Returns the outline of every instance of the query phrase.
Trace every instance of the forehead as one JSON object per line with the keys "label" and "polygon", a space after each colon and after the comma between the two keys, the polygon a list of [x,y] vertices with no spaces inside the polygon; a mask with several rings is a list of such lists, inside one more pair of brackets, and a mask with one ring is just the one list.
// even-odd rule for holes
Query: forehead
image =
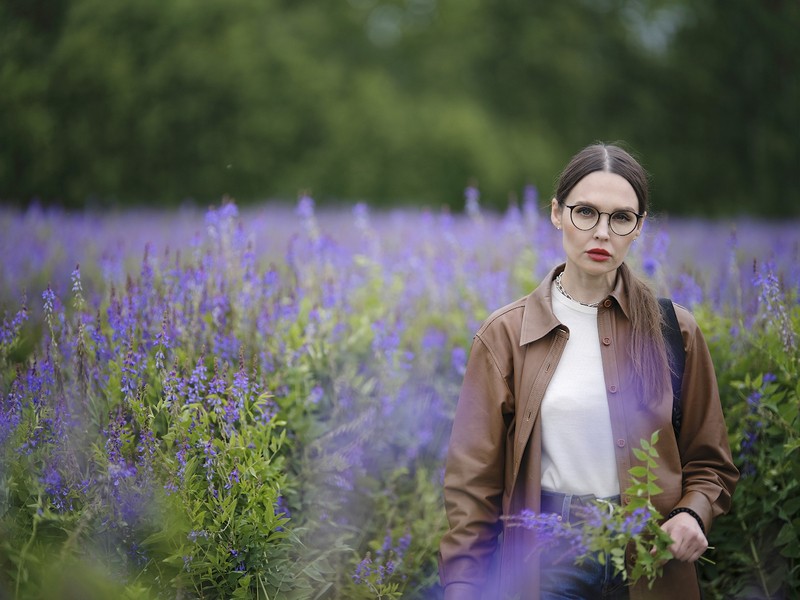
{"label": "forehead", "polygon": [[628,181],[618,174],[598,171],[589,174],[580,180],[571,191],[567,198],[567,204],[588,204],[605,211],[622,210],[632,210],[638,212],[639,204],[635,191]]}

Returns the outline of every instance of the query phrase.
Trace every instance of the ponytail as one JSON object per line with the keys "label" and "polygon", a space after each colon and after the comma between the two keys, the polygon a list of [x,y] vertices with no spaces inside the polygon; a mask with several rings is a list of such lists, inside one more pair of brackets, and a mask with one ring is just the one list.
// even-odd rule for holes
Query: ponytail
{"label": "ponytail", "polygon": [[630,356],[640,393],[640,402],[644,405],[652,407],[657,405],[671,388],[670,364],[667,355],[668,349],[664,339],[662,328],[662,313],[657,299],[646,283],[634,275],[624,262],[618,269],[628,294],[630,318],[632,330],[631,343],[629,348]]}

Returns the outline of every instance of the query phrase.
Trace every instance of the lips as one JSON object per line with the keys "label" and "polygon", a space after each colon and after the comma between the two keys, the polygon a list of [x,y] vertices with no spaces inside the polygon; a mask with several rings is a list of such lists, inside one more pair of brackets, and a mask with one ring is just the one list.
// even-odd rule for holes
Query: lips
{"label": "lips", "polygon": [[607,251],[603,249],[599,248],[594,248],[587,251],[587,255],[592,259],[596,261],[603,261],[607,260],[611,258],[611,254]]}

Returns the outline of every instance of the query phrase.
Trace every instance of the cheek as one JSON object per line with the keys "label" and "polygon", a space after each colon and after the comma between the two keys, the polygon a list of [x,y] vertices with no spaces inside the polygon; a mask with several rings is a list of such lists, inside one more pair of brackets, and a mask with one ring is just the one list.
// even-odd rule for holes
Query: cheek
{"label": "cheek", "polygon": [[567,253],[579,251],[587,244],[587,240],[585,238],[584,232],[572,228],[568,230],[565,228],[562,238],[562,246]]}
{"label": "cheek", "polygon": [[631,238],[629,239],[622,239],[618,245],[618,251],[623,254],[627,255],[635,238]]}

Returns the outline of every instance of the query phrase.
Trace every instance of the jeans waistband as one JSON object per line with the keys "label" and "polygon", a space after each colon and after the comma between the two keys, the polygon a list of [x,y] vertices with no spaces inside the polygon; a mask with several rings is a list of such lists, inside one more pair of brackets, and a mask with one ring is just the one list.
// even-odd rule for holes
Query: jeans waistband
{"label": "jeans waistband", "polygon": [[573,522],[582,520],[585,514],[582,509],[593,505],[596,500],[604,500],[615,504],[619,504],[621,499],[619,495],[601,498],[599,498],[593,494],[578,495],[547,491],[541,491],[541,513],[554,513],[559,515],[559,519],[568,522]]}

